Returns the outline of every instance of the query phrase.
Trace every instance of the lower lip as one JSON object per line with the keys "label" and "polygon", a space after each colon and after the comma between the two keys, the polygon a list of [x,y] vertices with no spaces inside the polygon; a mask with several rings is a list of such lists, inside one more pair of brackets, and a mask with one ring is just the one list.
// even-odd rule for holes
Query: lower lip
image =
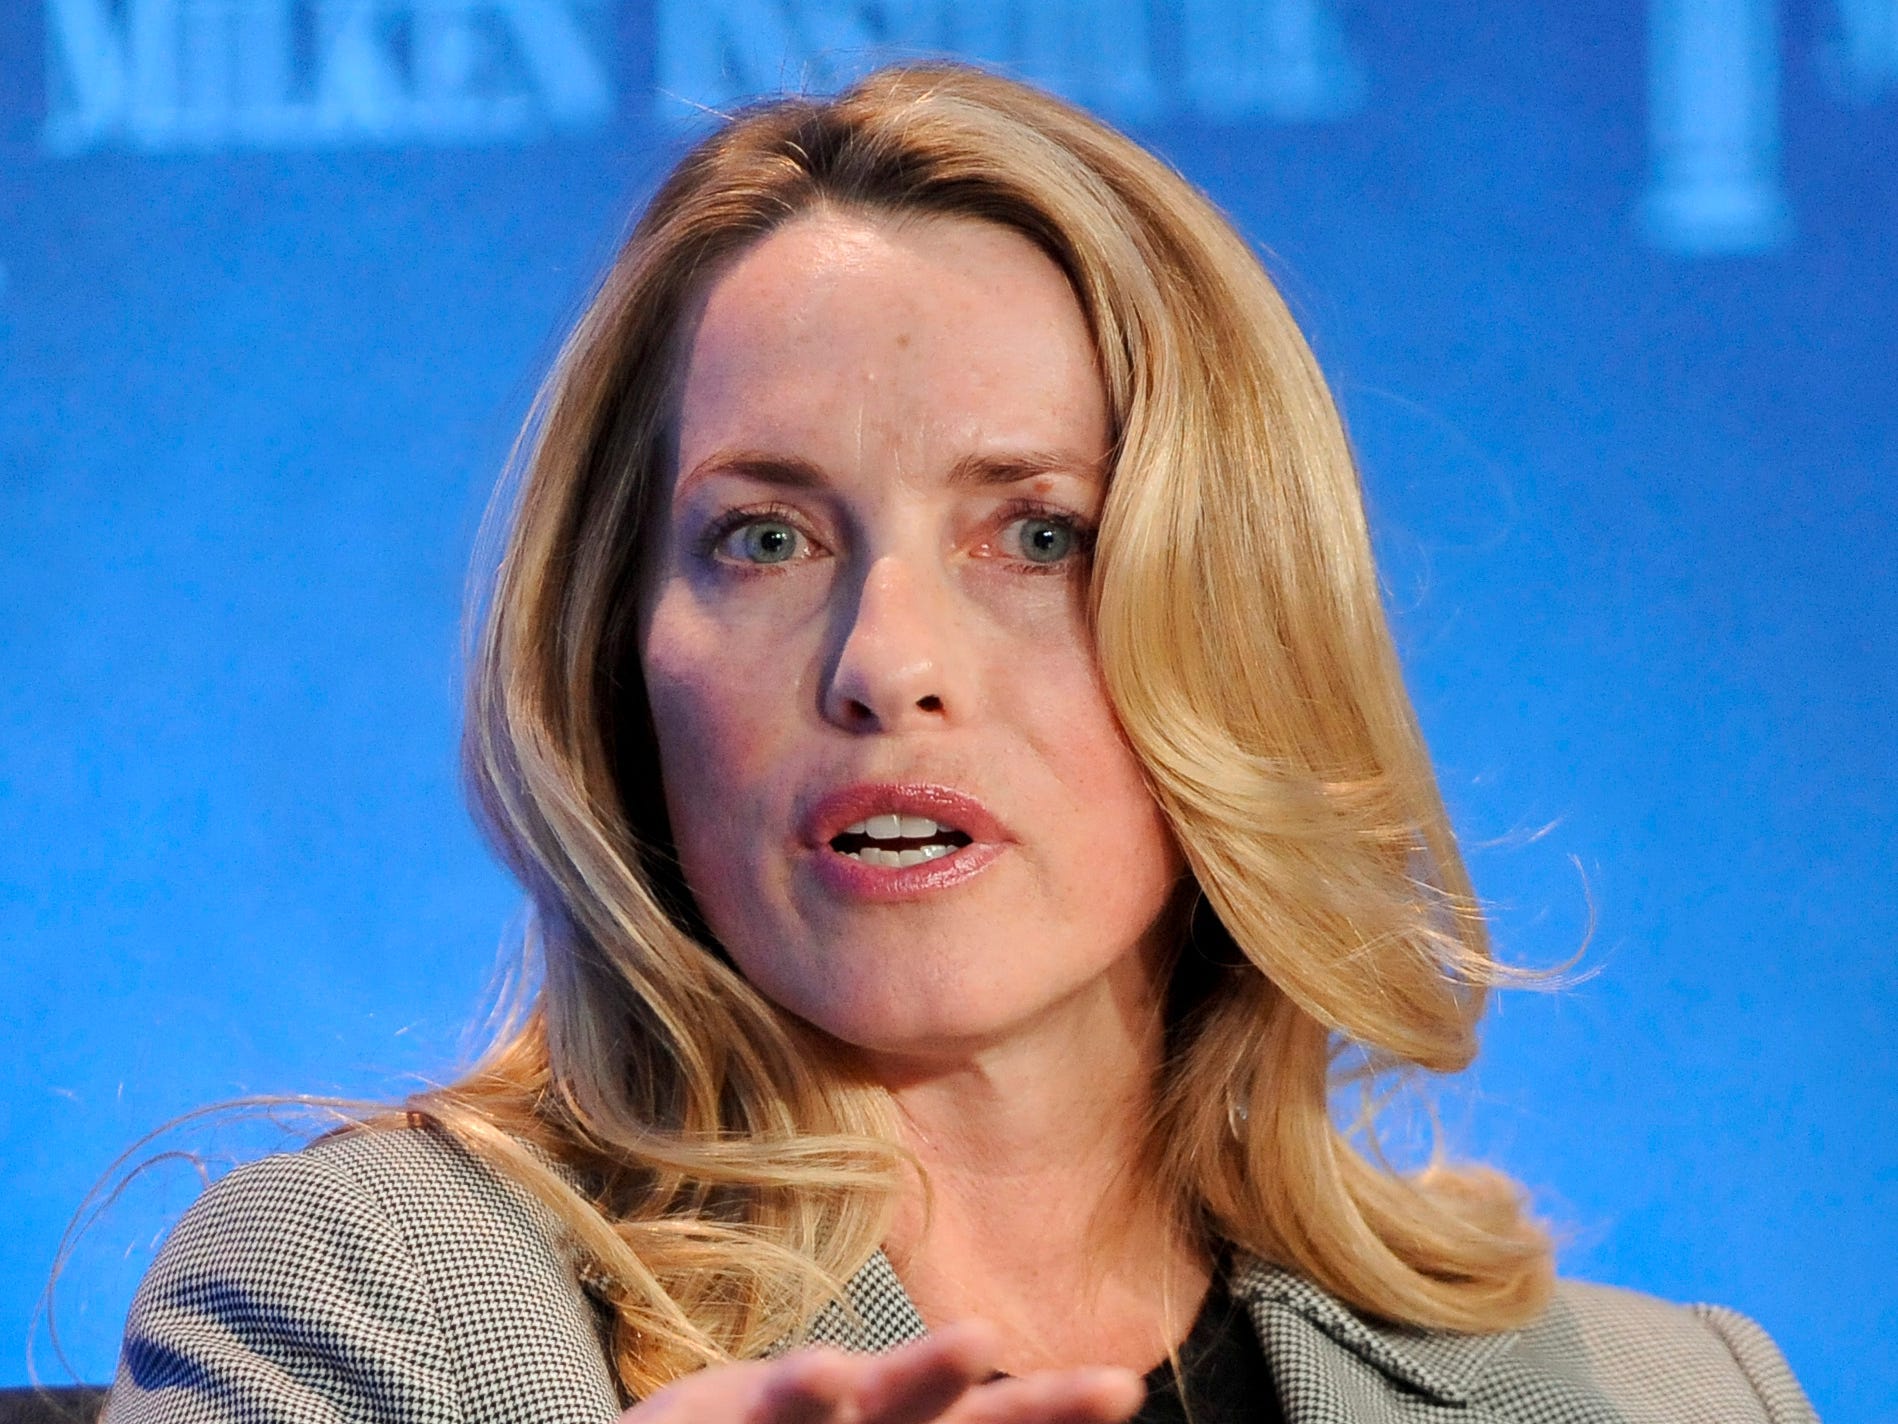
{"label": "lower lip", "polygon": [[953,888],[981,873],[1001,855],[1005,847],[997,843],[971,843],[934,859],[901,868],[872,865],[824,845],[815,853],[815,872],[821,884],[835,895],[861,900],[884,901],[911,899]]}

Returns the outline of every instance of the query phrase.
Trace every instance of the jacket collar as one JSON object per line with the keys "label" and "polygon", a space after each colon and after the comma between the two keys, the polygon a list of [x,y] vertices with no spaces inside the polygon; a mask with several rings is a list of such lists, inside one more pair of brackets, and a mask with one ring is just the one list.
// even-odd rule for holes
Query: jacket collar
{"label": "jacket collar", "polygon": [[1396,1382],[1440,1403],[1465,1405],[1483,1371],[1494,1358],[1512,1347],[1516,1332],[1469,1334],[1396,1325],[1368,1319],[1322,1288],[1287,1269],[1242,1255],[1235,1262],[1230,1284],[1232,1295],[1245,1304],[1275,1375],[1291,1363],[1276,1346],[1273,1317],[1286,1311],[1316,1327],[1335,1343]]}
{"label": "jacket collar", "polygon": [[[1315,1327],[1342,1348],[1408,1389],[1445,1404],[1466,1404],[1478,1379],[1491,1360],[1514,1343],[1514,1333],[1463,1334],[1369,1321],[1326,1291],[1294,1272],[1242,1255],[1236,1259],[1228,1288],[1245,1305],[1275,1376],[1290,1372],[1299,1362],[1285,1347],[1276,1321],[1289,1314]],[[846,1300],[826,1307],[802,1338],[807,1342],[880,1352],[923,1337],[928,1331],[881,1249],[848,1281]]]}
{"label": "jacket collar", "polygon": [[845,1297],[826,1306],[796,1341],[785,1340],[781,1349],[796,1344],[826,1344],[857,1351],[881,1353],[923,1337],[929,1332],[884,1251],[879,1248],[845,1284]]}

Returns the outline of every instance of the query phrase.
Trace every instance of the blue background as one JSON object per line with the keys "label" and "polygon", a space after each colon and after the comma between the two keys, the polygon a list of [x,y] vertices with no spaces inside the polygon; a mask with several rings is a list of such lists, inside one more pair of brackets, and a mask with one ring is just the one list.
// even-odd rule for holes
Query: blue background
{"label": "blue background", "polygon": [[[1444,1102],[1455,1142],[1518,1173],[1563,1232],[1569,1272],[1748,1311],[1774,1333],[1829,1420],[1898,1418],[1898,1163],[1894,1045],[1898,751],[1898,363],[1898,9],[1882,1],[1658,0],[1642,5],[1212,3],[1211,9],[1329,16],[1301,81],[1222,101],[1192,81],[1192,13],[1116,0],[1138,24],[1089,21],[1067,0],[997,7],[992,50],[955,10],[731,0],[470,0],[426,94],[399,0],[385,0],[388,67],[421,95],[403,108],[359,95],[309,122],[140,108],[58,30],[84,7],[124,25],[129,1],[11,0],[0,10],[0,948],[6,1018],[0,1100],[0,1384],[26,1380],[28,1323],[67,1219],[121,1149],[177,1113],[246,1091],[388,1095],[453,1070],[519,908],[459,810],[454,759],[462,581],[487,494],[539,376],[640,202],[689,134],[693,104],[784,81],[821,86],[892,42],[960,45],[1093,102],[1204,184],[1267,254],[1333,376],[1357,439],[1410,681],[1506,955],[1549,964],[1588,942],[1594,977],[1558,995],[1510,995],[1490,1022],[1485,1060]],[[160,1168],[86,1234],[62,1286],[61,1329],[80,1377],[108,1377],[118,1320],[155,1236],[196,1187],[188,1169]],[[1760,189],[1740,219],[1662,201],[1683,115],[1712,124]],[[561,10],[594,65],[531,55],[508,6]],[[1154,59],[1144,90],[1111,47],[1137,31]],[[186,1144],[236,1154],[273,1136],[225,1129]],[[1733,72],[1750,24],[1768,83]],[[716,41],[693,59],[670,24]],[[61,1377],[39,1328],[39,1373]]]}

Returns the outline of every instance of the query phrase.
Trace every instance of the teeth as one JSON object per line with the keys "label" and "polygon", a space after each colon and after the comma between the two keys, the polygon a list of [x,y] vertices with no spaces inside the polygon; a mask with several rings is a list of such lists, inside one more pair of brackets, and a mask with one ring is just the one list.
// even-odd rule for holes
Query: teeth
{"label": "teeth", "polygon": [[929,818],[889,813],[877,815],[850,825],[841,834],[866,836],[875,840],[924,839],[951,830]]}
{"label": "teeth", "polygon": [[884,868],[905,868],[949,854],[954,848],[946,844],[936,844],[920,848],[891,851],[873,847],[866,847],[852,854],[864,863]]}

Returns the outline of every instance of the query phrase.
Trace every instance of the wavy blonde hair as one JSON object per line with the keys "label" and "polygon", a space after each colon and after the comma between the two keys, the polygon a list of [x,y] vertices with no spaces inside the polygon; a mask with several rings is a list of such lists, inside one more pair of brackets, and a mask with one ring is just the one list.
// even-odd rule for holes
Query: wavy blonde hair
{"label": "wavy blonde hair", "polygon": [[958,65],[880,70],[833,99],[783,98],[741,112],[692,150],[658,190],[562,353],[522,442],[521,485],[473,661],[465,752],[485,826],[531,895],[539,978],[530,1005],[471,1073],[413,1105],[532,1190],[562,1222],[611,1318],[619,1382],[635,1398],[706,1362],[756,1355],[799,1330],[882,1241],[900,1165],[888,1098],[737,974],[700,923],[671,851],[635,641],[638,551],[666,472],[675,351],[695,298],[723,262],[787,221],[818,208],[976,218],[1025,233],[1065,269],[1092,331],[1118,439],[1089,596],[1106,688],[1204,896],[1168,998],[1168,1053],[1151,1126],[1151,1186],[1185,1228],[1294,1269],[1371,1315],[1420,1326],[1482,1331],[1523,1323],[1547,1299],[1551,1251],[1509,1181],[1482,1169],[1395,1171],[1333,1118],[1340,1064],[1449,1072],[1472,1061],[1485,990],[1509,975],[1494,963],[1406,693],[1380,603],[1356,473],[1340,417],[1308,347],[1259,261],[1205,197],[1155,157],[1066,104],[1020,84]]}

